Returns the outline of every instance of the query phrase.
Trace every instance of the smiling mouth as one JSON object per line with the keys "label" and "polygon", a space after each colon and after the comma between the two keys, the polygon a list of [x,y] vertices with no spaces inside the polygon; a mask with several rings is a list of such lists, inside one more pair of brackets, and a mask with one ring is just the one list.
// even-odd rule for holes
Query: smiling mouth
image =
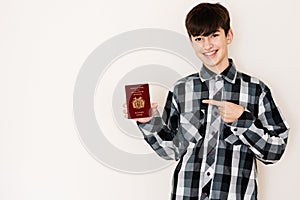
{"label": "smiling mouth", "polygon": [[217,50],[213,51],[209,51],[211,52],[202,53],[206,56],[212,56],[216,54],[217,52]]}

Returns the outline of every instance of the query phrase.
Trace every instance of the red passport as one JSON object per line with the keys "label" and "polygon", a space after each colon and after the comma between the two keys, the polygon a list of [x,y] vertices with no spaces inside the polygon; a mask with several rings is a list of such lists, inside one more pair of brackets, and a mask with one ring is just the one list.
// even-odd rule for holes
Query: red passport
{"label": "red passport", "polygon": [[150,112],[151,106],[150,102],[149,85],[147,84],[137,84],[135,85],[127,85],[125,86],[126,96],[127,105],[128,117],[129,119],[140,118],[148,117],[150,116]]}

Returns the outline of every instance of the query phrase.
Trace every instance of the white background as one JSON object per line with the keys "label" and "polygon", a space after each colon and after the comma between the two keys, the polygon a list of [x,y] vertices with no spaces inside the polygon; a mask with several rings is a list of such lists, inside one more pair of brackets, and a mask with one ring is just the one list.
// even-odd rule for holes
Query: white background
{"label": "white background", "polygon": [[[101,199],[110,200],[122,199],[129,200],[169,200],[172,173],[174,165],[154,173],[139,175],[126,174],[109,169],[98,162],[88,153],[81,143],[74,123],[72,106],[74,85],[81,66],[90,53],[103,42],[123,32],[142,28],[158,28],[171,30],[185,34],[184,20],[188,11],[201,1],[183,0],[102,0],[98,1],[84,0],[12,0],[8,1],[0,0],[0,7],[0,122],[0,200],[7,200],[70,200],[97,200]],[[300,6],[297,0],[244,0],[221,1],[230,10],[235,37],[230,49],[230,54],[236,62],[238,69],[264,80],[270,87],[276,100],[291,126],[288,146],[282,160],[275,165],[267,166],[259,165],[259,193],[262,200],[297,199],[299,187],[300,144],[298,116],[300,99],[299,90],[299,28],[298,23]]]}

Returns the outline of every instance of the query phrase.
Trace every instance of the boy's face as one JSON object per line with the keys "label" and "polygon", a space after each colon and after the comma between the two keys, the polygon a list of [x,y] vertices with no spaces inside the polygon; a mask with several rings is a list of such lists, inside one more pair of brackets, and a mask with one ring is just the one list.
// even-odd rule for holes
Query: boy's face
{"label": "boy's face", "polygon": [[212,71],[219,74],[220,73],[225,69],[227,68],[229,64],[228,59],[228,47],[227,47],[232,41],[233,37],[233,33],[231,29],[228,32],[227,37],[225,34],[224,29],[220,28],[217,31],[207,36],[191,36],[191,43],[197,55],[206,67],[207,67]]}

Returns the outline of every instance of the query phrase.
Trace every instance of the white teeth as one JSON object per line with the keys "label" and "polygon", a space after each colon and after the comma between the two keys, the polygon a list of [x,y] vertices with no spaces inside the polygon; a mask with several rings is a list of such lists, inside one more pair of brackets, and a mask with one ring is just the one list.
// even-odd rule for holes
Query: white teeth
{"label": "white teeth", "polygon": [[205,53],[204,55],[209,56],[213,55],[216,51],[212,51],[212,52]]}

